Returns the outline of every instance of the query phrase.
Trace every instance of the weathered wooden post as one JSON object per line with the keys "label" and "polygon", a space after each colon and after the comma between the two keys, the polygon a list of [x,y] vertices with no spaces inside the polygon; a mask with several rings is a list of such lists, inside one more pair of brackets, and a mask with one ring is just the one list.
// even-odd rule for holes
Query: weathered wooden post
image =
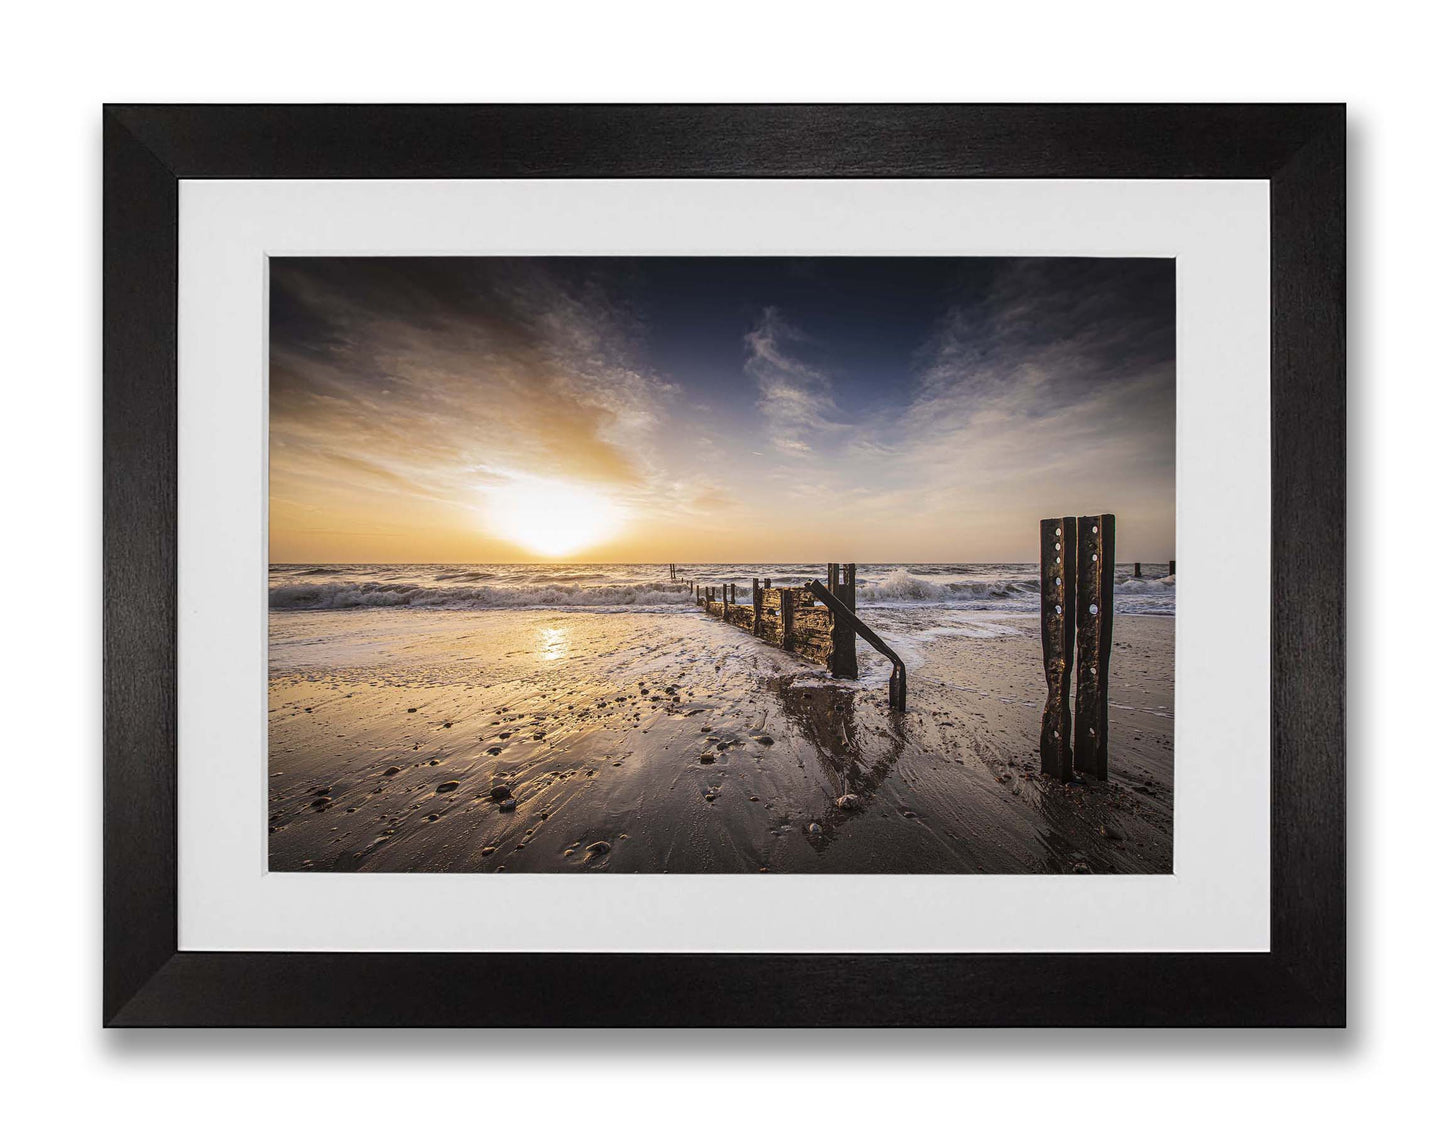
{"label": "weathered wooden post", "polygon": [[785,650],[792,650],[793,644],[794,602],[797,592],[791,588],[785,588],[780,591],[781,603],[780,613],[781,647]]}
{"label": "weathered wooden post", "polygon": [[1108,778],[1108,676],[1111,651],[1115,546],[1115,517],[1111,514],[1078,517],[1076,626],[1078,667],[1074,715],[1074,746],[1073,767],[1102,780]]}
{"label": "weathered wooden post", "polygon": [[1142,578],[1141,563],[1135,561],[1134,566],[1134,578]]}
{"label": "weathered wooden post", "polygon": [[761,636],[762,610],[759,580],[755,576],[752,580],[752,603],[753,609],[752,632],[754,636]]}
{"label": "weathered wooden post", "polygon": [[[856,633],[852,621],[834,613],[831,617],[831,628],[830,673],[835,677],[856,679],[858,675],[856,648]],[[837,564],[829,564],[828,589],[851,611],[856,610],[856,564],[850,564],[843,567]]]}
{"label": "weathered wooden post", "polygon": [[1064,781],[1070,780],[1072,773],[1072,761],[1069,693],[1075,646],[1075,615],[1077,520],[1073,517],[1061,517],[1041,521],[1041,630],[1047,686],[1047,699],[1042,719],[1040,745],[1042,772]]}
{"label": "weathered wooden post", "polygon": [[729,584],[725,583],[722,586],[722,610],[721,617],[726,622],[729,599]]}
{"label": "weathered wooden post", "polygon": [[1176,561],[1171,559],[1168,566],[1169,575],[1173,577],[1176,573]]}
{"label": "weathered wooden post", "polygon": [[763,581],[764,588],[771,588],[771,579],[766,577]]}

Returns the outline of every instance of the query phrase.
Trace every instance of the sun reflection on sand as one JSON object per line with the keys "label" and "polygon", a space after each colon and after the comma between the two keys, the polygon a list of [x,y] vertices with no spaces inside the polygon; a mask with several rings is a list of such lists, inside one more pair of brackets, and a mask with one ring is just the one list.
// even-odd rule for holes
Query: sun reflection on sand
{"label": "sun reflection on sand", "polygon": [[551,627],[544,627],[539,630],[539,656],[544,661],[556,661],[566,656],[569,648],[569,640],[567,631],[563,628]]}

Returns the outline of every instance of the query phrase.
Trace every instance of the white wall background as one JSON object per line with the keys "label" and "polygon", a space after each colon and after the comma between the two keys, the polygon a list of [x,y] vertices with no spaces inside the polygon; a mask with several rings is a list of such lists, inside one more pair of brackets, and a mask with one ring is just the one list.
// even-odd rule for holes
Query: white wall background
{"label": "white wall background", "polygon": [[[4,462],[4,740],[0,745],[6,892],[3,973],[8,1107],[28,1121],[110,1117],[227,1124],[364,1114],[368,1123],[453,1116],[609,1123],[916,1119],[997,1122],[1064,1116],[1076,1123],[1382,1120],[1435,1103],[1441,846],[1434,813],[1441,736],[1424,725],[1440,690],[1413,615],[1442,548],[1438,498],[1442,366],[1438,346],[1441,254],[1438,41],[1415,4],[1065,4],[1040,1],[980,10],[956,4],[641,4],[315,3],[255,1],[240,6],[179,3],[23,6],[7,14],[3,109],[4,169],[0,455]],[[99,376],[100,104],[105,101],[925,100],[1346,100],[1350,102],[1351,465],[1350,902],[1351,1030],[1343,1032],[618,1033],[103,1033],[99,1027]]]}

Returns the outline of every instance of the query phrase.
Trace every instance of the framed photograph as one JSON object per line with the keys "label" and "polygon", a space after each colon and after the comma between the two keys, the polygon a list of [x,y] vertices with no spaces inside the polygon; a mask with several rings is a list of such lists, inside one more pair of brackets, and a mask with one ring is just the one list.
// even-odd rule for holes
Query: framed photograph
{"label": "framed photograph", "polygon": [[1344,114],[1341,106],[108,106],[105,111],[105,991],[107,1025],[1341,1025],[1344,1021]]}

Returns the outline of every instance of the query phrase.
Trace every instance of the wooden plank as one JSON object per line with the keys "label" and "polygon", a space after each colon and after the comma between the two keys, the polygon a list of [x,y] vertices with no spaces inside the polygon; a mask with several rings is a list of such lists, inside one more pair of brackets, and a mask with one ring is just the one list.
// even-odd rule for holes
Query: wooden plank
{"label": "wooden plank", "polygon": [[1072,776],[1072,761],[1069,692],[1075,645],[1075,580],[1077,524],[1075,517],[1060,517],[1041,521],[1041,631],[1048,693],[1041,725],[1040,746],[1042,772],[1066,782]]}
{"label": "wooden plank", "polygon": [[1115,563],[1115,517],[1111,514],[1078,517],[1076,626],[1077,644],[1077,683],[1074,714],[1074,768],[1102,780],[1108,778],[1108,679],[1112,642],[1114,569]]}
{"label": "wooden plank", "polygon": [[752,600],[753,614],[751,627],[753,635],[758,636],[761,631],[762,607],[760,597],[760,586],[759,581],[755,576],[752,580]]}
{"label": "wooden plank", "polygon": [[790,587],[780,590],[781,600],[780,641],[781,647],[785,650],[792,650],[792,634],[794,607],[797,594]]}
{"label": "wooden plank", "polygon": [[[829,657],[829,666],[831,674],[836,677],[855,679],[858,675],[856,651],[856,633],[851,622],[842,616],[831,616],[831,649]],[[851,610],[856,609],[856,564],[849,564],[841,570],[838,565],[832,565],[830,572],[831,583],[829,590]]]}

